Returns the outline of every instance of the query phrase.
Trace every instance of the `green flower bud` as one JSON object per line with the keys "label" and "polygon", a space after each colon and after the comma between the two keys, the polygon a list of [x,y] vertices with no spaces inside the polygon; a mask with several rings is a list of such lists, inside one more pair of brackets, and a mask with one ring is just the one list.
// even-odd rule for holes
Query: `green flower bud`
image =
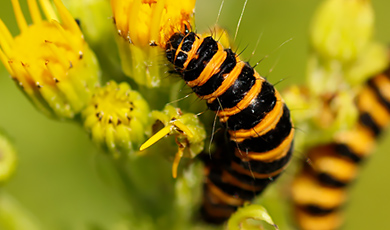
{"label": "green flower bud", "polygon": [[9,140],[2,134],[0,132],[0,183],[6,181],[13,173],[15,169],[17,161],[16,152],[13,146]]}
{"label": "green flower bud", "polygon": [[77,24],[63,5],[59,0],[54,1],[57,8],[59,17],[63,23],[60,23],[50,4],[42,4],[47,20],[43,20],[37,5],[36,1],[28,1],[31,16],[34,23],[28,26],[20,9],[18,1],[12,1],[15,10],[15,14],[21,33],[14,39],[4,24],[0,20],[0,29],[1,33],[0,40],[1,47],[0,52],[0,58],[1,60],[12,77],[25,94],[34,104],[37,108],[48,115],[62,119],[67,118],[72,118],[83,109],[90,98],[93,90],[99,82],[99,68],[95,57],[91,50],[89,49]]}
{"label": "green flower bud", "polygon": [[349,66],[348,67],[345,72],[345,79],[353,86],[358,86],[364,84],[367,79],[383,71],[388,65],[388,49],[383,44],[377,43],[372,42],[361,52],[356,61]]}
{"label": "green flower bud", "polygon": [[64,3],[73,16],[77,19],[83,33],[91,46],[98,44],[100,44],[102,40],[106,39],[109,33],[113,32],[113,25],[112,20],[108,20],[112,15],[109,1],[105,0],[65,0]]}
{"label": "green flower bud", "polygon": [[274,229],[278,229],[277,225],[274,223],[271,217],[263,206],[255,204],[250,204],[252,205],[243,205],[245,206],[240,208],[229,218],[228,223],[228,227],[226,228],[230,230],[251,229],[262,229],[263,225],[259,223],[251,223],[245,221],[250,219],[253,220],[263,221],[274,227]]}
{"label": "green flower bud", "polygon": [[26,230],[38,230],[43,229],[43,227],[33,214],[28,210],[14,198],[9,194],[4,191],[0,192],[0,229],[11,230],[17,230],[21,229]]}
{"label": "green flower bud", "polygon": [[311,27],[310,38],[312,45],[316,52],[326,59],[336,59],[342,62],[348,62],[354,60],[365,47],[372,36],[374,25],[374,15],[370,0],[326,0],[319,8],[316,13]]}
{"label": "green flower bud", "polygon": [[118,84],[111,80],[105,87],[97,89],[87,107],[82,113],[82,117],[85,129],[91,134],[92,139],[95,143],[115,156],[130,154],[137,150],[145,140],[146,127],[149,123],[149,107],[147,103],[137,91],[131,90],[130,86],[125,82]]}

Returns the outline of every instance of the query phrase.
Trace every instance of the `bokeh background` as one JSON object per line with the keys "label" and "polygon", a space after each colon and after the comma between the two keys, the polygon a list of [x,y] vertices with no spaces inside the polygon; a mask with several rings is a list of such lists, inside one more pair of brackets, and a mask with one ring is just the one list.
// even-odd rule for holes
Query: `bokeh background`
{"label": "bokeh background", "polygon": [[[100,173],[96,147],[91,143],[86,133],[76,123],[52,121],[39,113],[17,88],[2,65],[0,65],[0,126],[12,139],[17,149],[19,161],[16,173],[6,185],[1,188],[11,195],[37,218],[45,229],[89,229],[93,226],[101,226],[106,228],[119,219],[126,210],[126,202]],[[256,69],[272,83],[278,83],[277,88],[281,89],[287,86],[304,82],[307,58],[309,50],[308,37],[308,29],[315,9],[321,0],[249,0],[235,42],[244,59],[249,60],[252,65],[267,56]],[[390,136],[385,134],[376,152],[362,167],[359,179],[350,189],[350,200],[347,207],[347,220],[344,230],[374,229],[387,229],[390,210],[390,183],[387,177],[390,173]],[[197,32],[208,30],[214,25],[221,2],[220,0],[197,0],[196,13]],[[375,39],[387,44],[390,40],[390,31],[388,26],[390,21],[390,2],[386,0],[373,1],[376,17],[376,28]],[[220,16],[219,23],[233,36],[245,0],[225,0],[225,4]],[[14,35],[18,34],[10,0],[0,0],[0,16]],[[101,15],[110,21],[109,15]],[[260,36],[260,40],[255,51],[254,49]],[[291,108],[293,116],[295,108]]]}

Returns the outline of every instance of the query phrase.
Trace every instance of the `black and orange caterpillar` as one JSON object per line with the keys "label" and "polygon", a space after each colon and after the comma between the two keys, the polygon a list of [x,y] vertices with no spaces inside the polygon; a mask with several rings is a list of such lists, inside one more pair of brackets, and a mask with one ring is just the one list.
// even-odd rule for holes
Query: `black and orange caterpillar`
{"label": "black and orange caterpillar", "polygon": [[227,219],[237,208],[261,193],[268,184],[279,176],[286,167],[292,155],[294,131],[290,116],[290,112],[273,85],[260,76],[249,64],[240,60],[237,54],[230,49],[224,49],[221,44],[210,37],[202,37],[195,33],[187,31],[183,33],[176,33],[169,38],[166,47],[166,55],[168,59],[174,65],[175,70],[201,99],[205,99],[210,110],[215,111],[222,125],[227,129],[231,145],[208,163],[206,169],[206,179],[204,191],[203,213],[206,220],[213,222],[221,222]]}
{"label": "black and orange caterpillar", "polygon": [[347,199],[346,188],[355,178],[357,174],[359,163],[373,152],[376,140],[382,132],[390,123],[390,78],[390,69],[368,80],[357,96],[356,100],[356,104],[359,114],[357,123],[351,130],[343,132],[336,136],[334,142],[310,148],[307,153],[307,158],[309,161],[305,163],[303,168],[294,179],[292,190],[292,197],[294,204],[295,218],[300,229],[305,230],[329,230],[338,229],[343,223],[341,208]]}

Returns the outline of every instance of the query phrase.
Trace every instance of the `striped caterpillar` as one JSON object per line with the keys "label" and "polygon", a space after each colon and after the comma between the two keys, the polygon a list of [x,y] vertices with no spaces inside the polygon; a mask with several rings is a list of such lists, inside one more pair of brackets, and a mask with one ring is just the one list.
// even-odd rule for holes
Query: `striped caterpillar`
{"label": "striped caterpillar", "polygon": [[268,184],[279,176],[286,167],[292,155],[294,131],[290,116],[290,112],[279,94],[272,85],[262,77],[247,63],[240,60],[238,56],[230,49],[224,49],[221,44],[210,37],[203,37],[187,30],[185,33],[175,33],[169,39],[166,46],[166,58],[174,65],[175,70],[192,89],[200,99],[206,100],[208,108],[216,113],[221,124],[227,129],[230,140],[230,147],[213,160],[206,168],[207,180],[205,184],[205,192],[203,206],[203,212],[205,219],[214,222],[221,222],[227,219],[237,208],[261,193]]}
{"label": "striped caterpillar", "polygon": [[385,128],[389,125],[390,119],[390,97],[388,93],[390,85],[390,72],[388,70],[383,73],[369,79],[357,96],[356,104],[359,114],[357,124],[350,130],[344,132],[337,136],[333,142],[309,148],[307,156],[311,163],[306,162],[303,168],[294,179],[292,190],[292,197],[294,204],[294,210],[297,223],[300,229],[307,230],[317,229],[322,230],[338,229],[342,225],[343,221],[341,209],[347,199],[346,188],[356,177],[360,162],[372,153],[376,140]]}

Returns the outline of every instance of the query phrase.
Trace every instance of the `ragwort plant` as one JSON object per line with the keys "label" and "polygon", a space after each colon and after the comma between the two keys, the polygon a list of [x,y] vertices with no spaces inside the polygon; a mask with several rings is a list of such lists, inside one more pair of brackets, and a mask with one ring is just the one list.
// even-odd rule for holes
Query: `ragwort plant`
{"label": "ragwort plant", "polygon": [[[164,50],[167,40],[175,32],[196,29],[195,20],[195,0],[183,1],[172,0],[160,1],[122,0],[68,1],[53,0],[27,1],[28,11],[19,5],[19,0],[11,0],[19,31],[18,36],[13,36],[4,22],[0,20],[0,59],[11,78],[37,110],[52,119],[76,124],[87,133],[96,145],[95,163],[102,181],[126,202],[126,208],[110,221],[98,221],[98,217],[91,223],[78,225],[67,219],[65,224],[51,224],[66,229],[260,229],[293,229],[294,224],[288,221],[294,215],[289,213],[288,186],[294,179],[294,170],[299,167],[299,162],[294,159],[287,174],[258,199],[240,209],[222,226],[209,225],[199,220],[199,213],[202,197],[203,167],[197,156],[202,153],[211,155],[215,149],[213,141],[214,132],[221,132],[215,118],[175,77],[164,56]],[[306,81],[302,84],[293,84],[281,94],[292,111],[295,127],[303,131],[295,140],[296,157],[311,160],[303,155],[298,157],[306,148],[331,141],[350,129],[357,121],[357,113],[353,100],[365,81],[371,76],[383,70],[388,64],[387,52],[383,45],[373,40],[374,16],[370,1],[348,0],[339,1],[325,0],[313,18],[309,36],[311,48],[308,59]],[[14,199],[6,190],[0,188],[0,227],[7,229],[45,229],[50,225],[42,222]],[[15,167],[15,150],[7,141],[6,137],[0,136],[0,187],[10,177]],[[206,32],[222,42],[225,47],[240,47],[236,34],[213,28]],[[241,12],[235,8],[232,12]]]}

